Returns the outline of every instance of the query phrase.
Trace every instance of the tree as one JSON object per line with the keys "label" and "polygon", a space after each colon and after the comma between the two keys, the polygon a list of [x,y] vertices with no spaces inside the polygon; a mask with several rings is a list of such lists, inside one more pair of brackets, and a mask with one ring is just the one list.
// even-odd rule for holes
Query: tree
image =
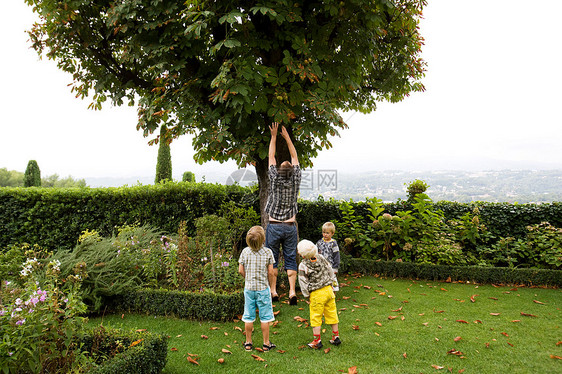
{"label": "tree", "polygon": [[160,131],[159,140],[158,138],[159,144],[156,169],[155,183],[156,184],[166,180],[172,181],[172,163],[170,149],[170,143],[171,139],[168,137],[166,126],[162,124]]}
{"label": "tree", "polygon": [[8,171],[7,168],[0,168],[0,187],[18,187],[23,186],[24,173],[19,172],[14,170]]}
{"label": "tree", "polygon": [[24,176],[24,187],[41,187],[41,176],[39,166],[35,160],[30,160],[25,171]]}
{"label": "tree", "polygon": [[[260,2],[244,0],[213,1],[209,0],[172,1],[168,0],[101,1],[69,0],[26,0],[42,18],[29,32],[33,46],[38,52],[56,61],[59,68],[72,74],[74,81],[72,89],[82,99],[93,92],[92,108],[99,109],[108,98],[114,105],[122,105],[125,101],[138,106],[139,121],[137,127],[148,137],[162,124],[166,125],[172,139],[187,133],[192,135],[196,161],[200,163],[211,160],[224,161],[234,159],[240,167],[251,163],[255,166],[259,181],[262,210],[267,196],[267,155],[269,136],[268,126],[274,121],[284,123],[294,141],[302,167],[309,167],[319,150],[332,147],[328,136],[334,136],[347,127],[340,115],[341,111],[354,110],[364,112],[375,110],[378,101],[398,102],[411,92],[424,91],[420,80],[424,74],[425,64],[420,56],[423,39],[417,30],[425,0],[265,0]],[[280,143],[277,149],[279,162],[289,159],[288,150]]]}
{"label": "tree", "polygon": [[187,171],[183,173],[182,181],[185,182],[195,182],[195,175],[194,173],[190,171]]}

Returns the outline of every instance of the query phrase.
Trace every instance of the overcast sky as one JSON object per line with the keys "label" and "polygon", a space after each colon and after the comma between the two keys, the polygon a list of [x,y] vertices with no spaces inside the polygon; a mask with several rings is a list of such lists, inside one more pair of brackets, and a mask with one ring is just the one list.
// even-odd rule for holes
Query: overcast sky
{"label": "overcast sky", "polygon": [[[562,12],[562,0],[429,0],[420,28],[425,41],[423,56],[428,65],[424,81],[427,91],[414,94],[397,104],[381,103],[377,111],[370,114],[343,113],[350,127],[333,140],[334,148],[321,153],[315,161],[315,168],[346,171],[377,170],[419,170],[562,169],[562,136],[560,108],[562,98],[561,49],[562,31],[558,20]],[[0,39],[2,82],[0,94],[0,167],[23,172],[31,159],[37,160],[43,176],[55,174],[77,178],[102,177],[154,177],[157,147],[150,147],[136,127],[136,110],[130,107],[114,108],[107,104],[100,113],[87,109],[90,100],[76,99],[67,86],[71,81],[71,75],[60,72],[52,61],[40,60],[30,46],[25,30],[30,28],[35,16],[23,0],[4,0],[0,6]],[[195,164],[190,138],[185,137],[172,143],[173,178],[180,179],[184,171],[194,171],[199,181],[202,175],[219,172],[227,177],[235,168],[234,163],[223,165],[217,163]]]}

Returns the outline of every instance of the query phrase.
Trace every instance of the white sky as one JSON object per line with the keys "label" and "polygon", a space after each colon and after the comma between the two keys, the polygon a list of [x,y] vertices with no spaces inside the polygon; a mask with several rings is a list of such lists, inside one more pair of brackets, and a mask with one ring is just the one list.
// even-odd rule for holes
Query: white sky
{"label": "white sky", "polygon": [[[560,104],[562,97],[561,50],[562,30],[559,25],[562,6],[561,0],[428,0],[420,30],[426,41],[423,56],[429,67],[424,82],[427,92],[415,94],[397,104],[381,103],[377,111],[369,115],[343,113],[350,127],[333,140],[334,147],[321,153],[315,162],[315,169],[337,169],[343,172],[366,170],[517,169],[562,169],[562,138]],[[25,30],[30,28],[34,18],[31,9],[21,0],[4,0],[0,6],[0,70],[3,74],[0,95],[0,167],[23,172],[31,159],[37,160],[43,176],[55,174],[77,178],[100,177],[154,177],[157,147],[150,147],[136,127],[136,110],[130,107],[112,108],[108,103],[100,113],[87,109],[90,100],[75,99],[68,86],[72,76],[60,72],[52,61],[42,60],[30,48]],[[185,137],[172,143],[173,176],[179,180],[184,171],[194,171],[198,180],[207,173],[224,171],[225,179],[235,168],[234,163],[196,165],[190,138]]]}

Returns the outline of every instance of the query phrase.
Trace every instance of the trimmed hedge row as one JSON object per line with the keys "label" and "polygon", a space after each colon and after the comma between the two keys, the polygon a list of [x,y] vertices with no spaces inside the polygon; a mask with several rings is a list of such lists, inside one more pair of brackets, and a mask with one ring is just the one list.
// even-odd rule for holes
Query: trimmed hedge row
{"label": "trimmed hedge row", "polygon": [[171,183],[113,188],[67,188],[63,189],[41,188],[0,188],[0,248],[12,244],[25,242],[39,245],[48,249],[70,249],[74,247],[81,232],[85,230],[96,230],[103,236],[110,236],[114,233],[115,227],[133,223],[148,224],[167,233],[176,233],[180,222],[184,220],[188,223],[188,230],[190,234],[194,232],[194,219],[207,214],[215,214],[222,203],[233,200],[248,205],[254,204],[254,196],[249,189],[238,186],[227,186],[215,184],[193,183]]}
{"label": "trimmed hedge row", "polygon": [[[113,188],[69,188],[63,189],[41,188],[18,188],[0,187],[0,248],[13,244],[26,242],[39,245],[48,249],[70,249],[74,247],[81,232],[85,230],[96,230],[103,236],[109,236],[114,233],[115,227],[131,223],[148,224],[166,233],[176,233],[181,220],[187,222],[189,236],[195,232],[194,220],[206,214],[215,214],[224,202],[234,201],[245,207],[253,207],[259,213],[259,202],[256,189],[215,184],[180,182],[171,182],[163,184]],[[562,203],[556,202],[545,204],[521,204],[474,202],[469,204],[442,201],[435,203],[435,207],[442,210],[448,219],[456,219],[478,207],[482,220],[494,236],[524,238],[527,226],[547,221],[557,227],[562,227]],[[321,225],[327,221],[342,220],[339,200],[322,200],[314,201],[299,201],[298,219],[300,238],[315,241],[321,238]],[[391,214],[412,209],[408,202],[402,201],[385,204],[386,211]],[[357,215],[362,215],[368,225],[368,205],[364,202],[352,203]]]}
{"label": "trimmed hedge row", "polygon": [[[125,373],[156,374],[161,372],[166,365],[167,357],[167,338],[163,335],[157,334],[132,332],[128,333],[116,330],[101,338],[97,336],[95,331],[80,338],[80,342],[83,344],[82,349],[91,353],[95,353],[102,356],[110,354],[117,341],[128,349],[123,352],[118,354],[114,357],[104,362],[99,366],[88,371],[89,374],[118,374]],[[131,346],[134,342],[140,341],[137,345]]]}
{"label": "trimmed hedge row", "polygon": [[242,292],[227,295],[210,293],[195,293],[184,291],[180,291],[160,289],[143,289],[133,292],[120,295],[108,300],[108,305],[110,309],[116,312],[124,312],[145,313],[151,315],[173,316],[179,318],[201,320],[224,321],[230,321],[243,313],[244,307],[244,296]]}
{"label": "trimmed hedge row", "polygon": [[562,287],[562,270],[526,269],[491,267],[487,267],[467,266],[469,267],[425,264],[419,264],[404,262],[381,261],[353,258],[347,260],[346,269],[347,273],[377,274],[390,277],[444,281],[450,277],[452,281],[468,281],[478,283],[498,283],[511,284],[538,285]]}

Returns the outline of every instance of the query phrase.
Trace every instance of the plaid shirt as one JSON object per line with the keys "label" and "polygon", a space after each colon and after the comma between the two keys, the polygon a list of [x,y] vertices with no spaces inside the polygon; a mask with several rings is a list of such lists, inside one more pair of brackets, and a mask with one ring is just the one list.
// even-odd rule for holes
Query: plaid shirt
{"label": "plaid shirt", "polygon": [[268,265],[274,263],[274,259],[272,251],[264,245],[258,252],[254,251],[249,247],[244,248],[239,259],[239,263],[243,265],[245,274],[245,289],[253,291],[260,291],[268,289],[269,285],[268,276]]}
{"label": "plaid shirt", "polygon": [[290,178],[286,179],[279,174],[277,168],[273,165],[271,165],[268,172],[269,180],[269,187],[268,198],[265,209],[271,218],[280,221],[284,221],[296,215],[297,213],[297,198],[298,196],[302,173],[299,165],[293,166],[294,170]]}

